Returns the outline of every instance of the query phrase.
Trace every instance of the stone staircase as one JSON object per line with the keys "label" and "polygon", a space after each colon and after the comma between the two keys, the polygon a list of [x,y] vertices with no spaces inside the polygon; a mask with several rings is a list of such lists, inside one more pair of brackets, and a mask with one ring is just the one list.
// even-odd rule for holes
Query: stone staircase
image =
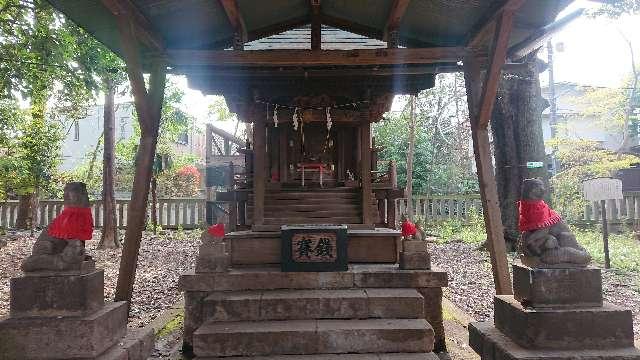
{"label": "stone staircase", "polygon": [[[333,188],[285,188],[277,190],[273,189],[268,190],[265,195],[264,225],[278,227],[287,224],[324,224],[328,223],[335,224],[362,224],[361,194],[359,188],[341,187]],[[253,194],[249,194],[247,210],[248,219],[252,218],[254,205]],[[377,214],[375,199],[371,206],[372,214]]]}
{"label": "stone staircase", "polygon": [[438,359],[432,352],[434,348],[434,330],[425,317],[426,304],[422,293],[423,287],[446,285],[446,274],[432,271],[399,271],[389,267],[379,271],[363,271],[352,267],[349,271],[337,273],[283,273],[278,271],[250,269],[208,275],[198,274],[184,275],[181,281],[181,288],[186,291],[185,340],[190,342],[197,359],[286,359],[398,359],[417,360]]}

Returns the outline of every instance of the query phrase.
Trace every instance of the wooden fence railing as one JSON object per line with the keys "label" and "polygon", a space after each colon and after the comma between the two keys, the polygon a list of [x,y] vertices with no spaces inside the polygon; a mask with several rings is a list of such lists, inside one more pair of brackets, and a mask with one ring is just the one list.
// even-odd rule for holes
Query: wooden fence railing
{"label": "wooden fence railing", "polygon": [[[607,216],[608,222],[615,224],[632,224],[640,222],[640,191],[630,192],[623,192],[623,199],[617,200],[608,200],[606,204]],[[594,202],[587,205],[585,208],[582,221],[588,223],[602,221],[600,202]]]}
{"label": "wooden fence railing", "polygon": [[[205,223],[205,211],[206,201],[202,198],[174,198],[170,199],[158,199],[158,205],[156,211],[158,218],[158,223],[164,228],[176,228],[191,229],[199,227]],[[37,212],[36,227],[43,227],[49,224],[63,209],[63,200],[40,200]],[[0,202],[0,227],[5,228],[13,228],[16,222],[18,206],[18,201],[8,201],[4,202]],[[119,228],[126,228],[129,200],[127,199],[118,199],[116,203],[117,222]],[[101,200],[91,201],[91,206],[95,227],[102,227],[104,221],[103,217],[104,213]],[[150,205],[145,215],[149,220],[151,215],[151,208]]]}
{"label": "wooden fence railing", "polygon": [[[475,194],[463,195],[457,195],[452,195],[414,196],[413,199],[414,216],[423,218],[427,221],[433,221],[451,219],[457,219],[463,221],[467,221],[473,211],[482,215],[482,207],[479,195]],[[407,213],[407,203],[408,199],[402,198],[396,201],[396,211],[398,222],[401,215]]]}

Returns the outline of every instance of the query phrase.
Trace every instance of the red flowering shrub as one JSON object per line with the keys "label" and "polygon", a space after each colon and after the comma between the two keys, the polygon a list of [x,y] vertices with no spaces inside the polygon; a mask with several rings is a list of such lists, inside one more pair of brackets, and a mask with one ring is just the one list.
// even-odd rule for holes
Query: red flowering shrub
{"label": "red flowering shrub", "polygon": [[200,195],[200,183],[201,175],[199,170],[193,165],[186,165],[175,171],[167,171],[158,176],[158,185],[161,196],[166,197],[192,197]]}

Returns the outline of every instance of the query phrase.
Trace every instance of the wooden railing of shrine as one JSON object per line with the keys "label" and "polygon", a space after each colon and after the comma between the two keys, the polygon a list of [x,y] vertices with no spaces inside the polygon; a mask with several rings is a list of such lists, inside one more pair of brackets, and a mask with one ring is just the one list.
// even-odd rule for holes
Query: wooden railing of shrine
{"label": "wooden railing of shrine", "polygon": [[[158,205],[156,211],[158,222],[163,228],[172,229],[180,228],[185,229],[192,229],[200,227],[205,223],[205,212],[206,200],[202,198],[172,198],[170,199],[158,199]],[[38,205],[37,216],[35,227],[43,227],[49,224],[63,209],[63,200],[40,200]],[[0,227],[10,229],[14,227],[16,222],[18,206],[18,201],[6,201],[0,203]],[[116,200],[117,223],[119,228],[126,228],[127,222],[127,217],[129,202],[128,198]],[[91,206],[95,227],[102,227],[104,214],[101,200],[91,202]],[[148,208],[147,215],[147,219],[150,219],[151,209]]]}
{"label": "wooden railing of shrine", "polygon": [[[412,198],[413,203],[414,215],[428,221],[434,221],[455,219],[467,222],[472,213],[482,214],[482,206],[479,194],[457,195],[453,195],[442,195],[416,196]],[[408,199],[402,198],[396,201],[396,208],[397,218],[399,219],[401,215],[407,213],[407,205]]]}

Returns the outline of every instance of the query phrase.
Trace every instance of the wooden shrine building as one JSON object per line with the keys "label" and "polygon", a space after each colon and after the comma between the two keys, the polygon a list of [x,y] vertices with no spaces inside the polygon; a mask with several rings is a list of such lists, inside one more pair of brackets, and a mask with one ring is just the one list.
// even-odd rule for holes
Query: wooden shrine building
{"label": "wooden shrine building", "polygon": [[[388,354],[390,359],[426,359],[445,347],[440,303],[447,276],[436,269],[399,270],[397,264],[402,247],[395,224],[391,203],[403,193],[396,188],[394,166],[377,168],[376,147],[372,142],[371,127],[389,111],[395,94],[414,94],[433,86],[436,73],[465,71],[475,156],[497,294],[509,294],[511,289],[497,193],[491,159],[488,127],[502,67],[516,68],[518,59],[540,46],[554,28],[553,22],[570,0],[476,0],[470,1],[406,0],[48,0],[54,6],[126,60],[142,132],[116,298],[130,301],[146,207],[166,73],[185,74],[191,87],[207,94],[223,95],[229,107],[243,122],[252,124],[248,144],[237,151],[244,156],[243,168],[233,166],[225,191],[218,192],[215,199],[229,202],[230,231],[221,243],[203,243],[194,273],[183,275],[180,285],[185,294],[185,346],[199,357],[275,355],[288,354],[297,358],[311,354],[340,353]],[[349,269],[335,272],[284,272],[272,265],[283,262],[284,234],[293,224],[346,226]],[[228,261],[231,268],[219,269],[220,261]],[[146,87],[143,73],[151,74]]]}

